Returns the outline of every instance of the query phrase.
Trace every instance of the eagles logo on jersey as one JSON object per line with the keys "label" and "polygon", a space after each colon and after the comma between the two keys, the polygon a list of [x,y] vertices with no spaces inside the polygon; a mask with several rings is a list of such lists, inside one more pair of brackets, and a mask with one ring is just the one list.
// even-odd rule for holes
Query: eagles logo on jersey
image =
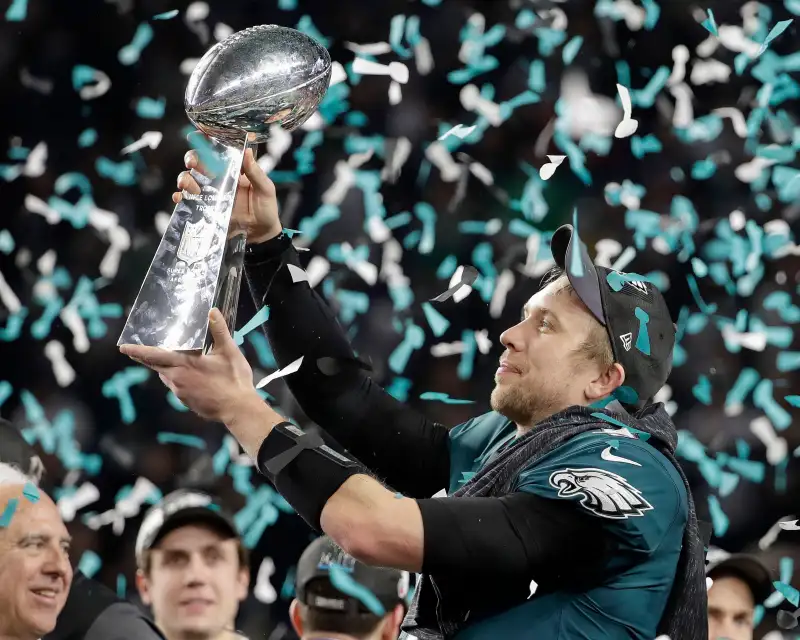
{"label": "eagles logo on jersey", "polygon": [[602,469],[592,468],[576,469],[569,468],[551,473],[549,479],[549,484],[558,490],[558,496],[569,498],[582,495],[581,506],[601,517],[616,519],[624,519],[634,516],[642,516],[644,512],[654,508],[641,495],[640,491],[631,486],[624,477]]}

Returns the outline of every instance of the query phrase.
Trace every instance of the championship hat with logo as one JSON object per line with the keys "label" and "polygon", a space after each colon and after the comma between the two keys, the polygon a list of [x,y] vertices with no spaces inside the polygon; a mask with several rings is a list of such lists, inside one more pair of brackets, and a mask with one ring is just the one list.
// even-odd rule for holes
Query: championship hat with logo
{"label": "championship hat with logo", "polygon": [[41,459],[34,449],[25,439],[21,432],[10,422],[0,417],[0,462],[14,467],[38,484],[44,475],[44,467]]}
{"label": "championship hat with logo", "polygon": [[772,574],[765,564],[755,555],[743,553],[732,554],[717,548],[709,548],[707,555],[706,575],[713,580],[727,576],[732,576],[740,579],[746,584],[753,594],[754,601],[757,605],[767,599],[774,591]]}
{"label": "championship hat with logo", "polygon": [[384,615],[400,604],[407,608],[406,598],[409,591],[410,577],[408,572],[395,569],[368,566],[346,553],[327,536],[322,536],[311,543],[302,554],[297,566],[295,587],[297,599],[307,606],[341,613]]}
{"label": "championship hat with logo", "polygon": [[199,491],[181,489],[168,494],[160,502],[149,509],[143,520],[136,539],[135,552],[137,564],[143,567],[145,552],[155,547],[161,539],[174,530],[187,525],[201,523],[231,538],[238,538],[239,535],[232,516],[218,505],[212,496]]}
{"label": "championship hat with logo", "polygon": [[656,286],[640,275],[620,272],[608,268],[595,266],[573,226],[566,224],[557,229],[551,238],[551,250],[557,266],[564,270],[576,294],[594,316],[606,329],[610,339],[614,359],[625,369],[625,382],[615,393],[615,397],[624,405],[640,408],[648,404],[665,383],[671,371],[676,329],[663,296]]}

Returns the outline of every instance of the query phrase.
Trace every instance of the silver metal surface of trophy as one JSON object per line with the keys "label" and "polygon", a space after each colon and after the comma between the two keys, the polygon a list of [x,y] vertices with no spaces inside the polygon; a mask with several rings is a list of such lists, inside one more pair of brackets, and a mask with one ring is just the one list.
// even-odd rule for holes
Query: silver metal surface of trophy
{"label": "silver metal surface of trophy", "polygon": [[202,188],[200,196],[184,192],[181,202],[177,204],[117,344],[140,344],[168,349],[207,352],[211,346],[207,315],[214,306],[220,309],[232,334],[234,329],[242,278],[246,236],[230,225],[245,150],[267,140],[271,126],[278,125],[289,132],[303,124],[317,109],[329,86],[332,67],[329,54],[321,44],[297,30],[273,25],[260,25],[233,34],[210,49],[198,63],[189,80],[185,95],[185,112],[203,135],[196,146],[206,173],[191,172]]}

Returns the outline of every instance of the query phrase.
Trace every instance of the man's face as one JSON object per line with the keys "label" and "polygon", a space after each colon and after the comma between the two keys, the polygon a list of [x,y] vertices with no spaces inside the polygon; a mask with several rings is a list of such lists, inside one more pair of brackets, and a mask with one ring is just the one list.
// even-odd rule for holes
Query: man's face
{"label": "man's face", "polygon": [[144,602],[151,606],[157,623],[171,640],[178,638],[212,638],[225,629],[232,630],[240,602],[246,598],[249,582],[249,573],[246,567],[240,567],[236,540],[225,538],[217,532],[201,525],[188,525],[168,533],[151,552],[149,575],[137,575],[137,584]]}
{"label": "man's face", "polygon": [[0,515],[13,511],[9,525],[0,529],[0,612],[0,637],[40,638],[54,629],[57,617],[65,605],[73,574],[69,559],[70,537],[55,505],[47,495],[40,492],[37,500],[33,502],[23,495],[21,486],[0,487]]}
{"label": "man's face", "polygon": [[[571,405],[588,403],[594,399],[586,397],[586,386],[602,377],[599,366],[577,350],[599,324],[575,294],[564,289],[567,279],[563,277],[550,284],[530,298],[523,310],[522,320],[501,334],[500,340],[506,349],[501,359],[501,366],[494,377],[496,385],[491,395],[491,405],[493,409],[523,427],[529,427],[544,418]],[[613,384],[607,390],[608,394],[617,385]]]}
{"label": "man's face", "polygon": [[753,640],[753,620],[755,606],[752,593],[747,585],[740,579],[730,576],[715,579],[708,593],[708,606],[709,640]]}

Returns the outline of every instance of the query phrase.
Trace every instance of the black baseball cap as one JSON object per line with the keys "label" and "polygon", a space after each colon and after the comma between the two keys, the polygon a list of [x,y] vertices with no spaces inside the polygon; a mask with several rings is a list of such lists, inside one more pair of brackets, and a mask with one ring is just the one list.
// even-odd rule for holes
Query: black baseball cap
{"label": "black baseball cap", "polygon": [[731,575],[737,577],[747,584],[753,595],[755,604],[759,604],[768,598],[773,592],[773,580],[771,572],[761,561],[758,557],[750,554],[728,554],[722,550],[708,551],[709,560],[706,567],[706,575],[712,579],[719,576]]}
{"label": "black baseball cap", "polygon": [[232,515],[221,508],[211,495],[198,491],[181,489],[168,494],[160,502],[149,509],[144,517],[137,536],[135,547],[136,562],[139,567],[144,566],[144,553],[155,547],[162,538],[172,531],[186,525],[200,523],[205,524],[231,538],[238,538],[239,534]]}
{"label": "black baseball cap", "polygon": [[37,485],[44,475],[44,466],[40,457],[36,451],[25,439],[20,430],[7,420],[0,418],[0,463],[4,463],[16,468],[25,475],[34,480]]}
{"label": "black baseball cap", "polygon": [[[409,591],[410,574],[406,571],[366,565],[349,555],[327,536],[323,536],[313,541],[301,555],[296,569],[295,590],[297,599],[307,606],[350,614],[362,614],[371,613],[377,616],[382,608],[384,616],[400,603],[407,608],[406,598]],[[322,594],[316,587],[325,587]]]}
{"label": "black baseball cap", "polygon": [[609,336],[615,361],[622,365],[625,371],[625,384],[615,392],[615,397],[624,405],[640,408],[648,404],[665,383],[671,371],[676,329],[663,296],[656,286],[639,275],[619,272],[608,268],[595,266],[588,254],[586,247],[571,224],[565,224],[555,231],[551,240],[551,250],[557,266],[564,270],[576,294],[599,322],[605,326]]}

